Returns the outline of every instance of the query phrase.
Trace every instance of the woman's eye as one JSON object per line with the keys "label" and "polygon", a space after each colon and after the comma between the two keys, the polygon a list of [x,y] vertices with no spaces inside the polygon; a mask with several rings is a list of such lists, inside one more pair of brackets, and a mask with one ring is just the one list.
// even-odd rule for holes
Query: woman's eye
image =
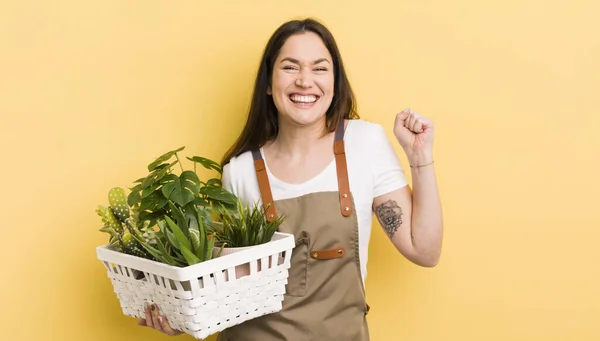
{"label": "woman's eye", "polygon": [[322,72],[327,71],[327,69],[322,67],[320,68],[316,68],[315,71]]}
{"label": "woman's eye", "polygon": [[284,66],[283,69],[286,70],[294,70],[297,69],[293,66]]}

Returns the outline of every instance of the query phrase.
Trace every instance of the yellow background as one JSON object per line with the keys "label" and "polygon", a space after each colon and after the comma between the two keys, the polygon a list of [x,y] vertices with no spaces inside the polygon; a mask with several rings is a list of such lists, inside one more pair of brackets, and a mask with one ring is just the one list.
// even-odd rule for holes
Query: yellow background
{"label": "yellow background", "polygon": [[257,64],[265,42],[278,25],[287,20],[311,15],[324,21],[336,36],[357,95],[362,118],[384,125],[391,139],[394,114],[408,106],[434,119],[436,127],[435,161],[443,202],[446,233],[443,255],[438,268],[426,269],[409,264],[391,246],[378,226],[374,226],[367,290],[372,311],[369,318],[373,340],[600,340],[599,247],[600,229],[599,136],[600,27],[596,18],[600,8],[596,1],[298,1],[69,1],[4,1],[0,6],[0,68],[1,242],[0,319],[2,340],[165,340],[169,337],[136,325],[133,319],[123,316],[102,265],[95,257],[95,247],[108,240],[93,209],[107,201],[107,190],[114,186],[127,186],[145,173],[147,164],[167,150],[186,145],[186,155],[201,155],[218,160],[239,132],[245,118]]}

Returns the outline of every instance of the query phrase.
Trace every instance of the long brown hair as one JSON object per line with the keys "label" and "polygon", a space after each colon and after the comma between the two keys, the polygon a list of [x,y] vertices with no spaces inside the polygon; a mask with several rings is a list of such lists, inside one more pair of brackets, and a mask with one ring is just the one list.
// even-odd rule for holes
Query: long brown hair
{"label": "long brown hair", "polygon": [[261,147],[268,141],[277,137],[279,127],[277,112],[273,99],[267,93],[271,80],[274,64],[281,48],[290,36],[307,32],[313,32],[319,36],[331,55],[334,67],[334,95],[330,106],[326,114],[326,128],[329,132],[333,132],[342,119],[358,119],[359,117],[356,111],[356,101],[344,68],[339,50],[331,32],[322,24],[311,18],[303,20],[295,20],[284,23],[273,33],[266,46],[261,60],[256,79],[248,117],[244,128],[237,140],[226,153],[222,161],[222,165],[227,164],[232,158],[252,149]]}

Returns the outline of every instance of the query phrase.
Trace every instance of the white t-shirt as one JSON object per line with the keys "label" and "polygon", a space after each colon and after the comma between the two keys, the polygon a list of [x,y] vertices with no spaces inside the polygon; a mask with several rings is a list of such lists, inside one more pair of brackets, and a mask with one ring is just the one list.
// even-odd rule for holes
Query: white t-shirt
{"label": "white t-shirt", "polygon": [[[360,120],[350,120],[345,132],[345,145],[350,189],[354,198],[359,230],[359,255],[362,280],[366,280],[368,255],[368,247],[371,235],[373,213],[372,208],[373,198],[380,196],[401,188],[407,185],[405,174],[400,165],[399,160],[383,129],[380,125]],[[245,204],[252,204],[256,202],[261,202],[261,196],[256,175],[252,153],[249,151],[233,158],[224,166],[222,178],[223,187],[233,193]],[[302,196],[311,193],[329,191],[338,191],[338,186],[335,159],[321,172],[311,179],[301,184],[291,184],[283,182],[273,176],[265,162],[274,201]]]}

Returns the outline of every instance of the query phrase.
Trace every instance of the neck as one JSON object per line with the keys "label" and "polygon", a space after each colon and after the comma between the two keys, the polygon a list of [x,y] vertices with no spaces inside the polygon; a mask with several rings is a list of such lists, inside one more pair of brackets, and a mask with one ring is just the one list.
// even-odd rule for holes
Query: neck
{"label": "neck", "polygon": [[325,134],[326,128],[326,123],[324,118],[323,120],[307,126],[300,126],[293,123],[280,120],[279,123],[279,130],[277,138],[272,143],[272,149],[279,153],[284,153],[291,156],[300,157],[306,155],[316,146],[323,142],[329,135]]}

